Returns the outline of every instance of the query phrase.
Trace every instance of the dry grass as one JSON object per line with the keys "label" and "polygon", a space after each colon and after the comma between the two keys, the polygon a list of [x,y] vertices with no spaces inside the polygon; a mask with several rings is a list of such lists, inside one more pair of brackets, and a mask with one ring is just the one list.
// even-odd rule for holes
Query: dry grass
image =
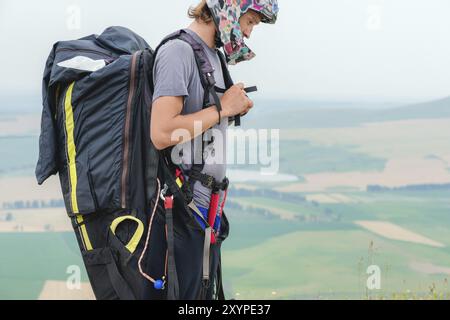
{"label": "dry grass", "polygon": [[306,199],[309,201],[315,201],[321,203],[347,203],[358,202],[356,201],[357,200],[342,194],[331,193],[329,194],[312,194],[306,195]]}
{"label": "dry grass", "polygon": [[34,177],[30,176],[31,177],[6,177],[0,178],[0,204],[3,202],[10,202],[24,200],[41,200],[62,199],[62,196],[60,184],[58,176],[52,176],[41,186],[38,185]]}
{"label": "dry grass", "polygon": [[0,210],[0,218],[4,219],[7,213],[12,213],[13,221],[0,221],[0,233],[13,232],[66,232],[73,231],[70,221],[64,208],[44,208],[42,209],[31,209],[9,210]]}
{"label": "dry grass", "polygon": [[414,270],[419,272],[422,273],[431,275],[432,274],[443,274],[450,275],[450,267],[440,266],[435,265],[431,263],[423,262],[412,261],[409,266]]}
{"label": "dry grass", "polygon": [[438,159],[408,157],[406,158],[398,158],[389,160],[383,172],[363,172],[357,171],[337,173],[333,172],[324,172],[304,175],[305,183],[296,183],[276,188],[277,191],[286,192],[324,192],[328,189],[338,187],[352,187],[364,191],[368,185],[381,185],[389,187],[395,187],[418,184],[441,184],[450,183],[450,172],[444,162]]}
{"label": "dry grass", "polygon": [[95,296],[89,283],[81,283],[80,289],[69,289],[65,281],[46,281],[40,294],[38,300],[95,300]]}
{"label": "dry grass", "polygon": [[389,222],[383,221],[355,221],[354,223],[374,233],[389,239],[409,242],[421,244],[436,247],[444,247],[445,245],[439,242],[433,240],[414,232]]}
{"label": "dry grass", "polygon": [[450,119],[419,119],[415,120],[408,120],[385,122],[367,123],[358,127],[330,128],[300,129],[283,129],[281,132],[281,139],[294,140],[307,140],[320,145],[353,145],[357,147],[354,151],[359,151],[377,157],[385,158],[414,157],[425,157],[430,154],[434,154],[448,159],[450,154]]}
{"label": "dry grass", "polygon": [[17,135],[35,135],[39,133],[40,129],[40,114],[27,114],[25,115],[15,116],[14,120],[4,121],[0,121],[1,130],[0,131],[0,136]]}

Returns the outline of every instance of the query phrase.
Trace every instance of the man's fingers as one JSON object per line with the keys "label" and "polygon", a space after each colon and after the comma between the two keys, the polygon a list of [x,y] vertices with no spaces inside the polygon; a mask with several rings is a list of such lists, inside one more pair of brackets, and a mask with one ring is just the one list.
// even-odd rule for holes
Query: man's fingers
{"label": "man's fingers", "polygon": [[250,99],[248,99],[248,107],[249,109],[253,107],[254,105],[253,101]]}
{"label": "man's fingers", "polygon": [[253,108],[254,104],[252,100],[251,99],[247,99],[248,101],[246,102],[248,102],[246,110],[240,114],[240,116],[244,116]]}
{"label": "man's fingers", "polygon": [[244,90],[245,87],[243,83],[237,83],[236,86],[242,90]]}

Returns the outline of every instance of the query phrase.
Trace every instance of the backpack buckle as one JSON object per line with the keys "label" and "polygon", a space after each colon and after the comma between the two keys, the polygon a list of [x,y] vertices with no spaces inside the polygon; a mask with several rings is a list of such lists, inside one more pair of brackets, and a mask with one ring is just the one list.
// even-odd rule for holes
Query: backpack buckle
{"label": "backpack buckle", "polygon": [[167,184],[164,184],[164,186],[160,193],[160,196],[161,200],[165,201],[165,197],[169,188]]}
{"label": "backpack buckle", "polygon": [[205,183],[202,183],[204,186],[210,189],[213,189],[215,180],[213,176],[207,176],[205,181],[202,181]]}
{"label": "backpack buckle", "polygon": [[210,73],[208,73],[210,72],[206,73],[206,77],[207,83],[209,87],[214,87],[216,83],[214,76]]}

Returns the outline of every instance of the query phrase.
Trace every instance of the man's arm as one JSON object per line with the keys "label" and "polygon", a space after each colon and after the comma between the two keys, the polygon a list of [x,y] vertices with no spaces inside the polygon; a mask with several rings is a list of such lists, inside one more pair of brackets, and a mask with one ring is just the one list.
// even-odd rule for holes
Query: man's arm
{"label": "man's arm", "polygon": [[[198,135],[204,132],[219,122],[218,113],[215,106],[208,107],[197,112],[185,115],[180,115],[183,105],[183,97],[171,97],[167,96],[158,98],[153,104],[152,108],[151,127],[151,138],[153,143],[158,150],[162,150],[173,145],[175,145],[181,142],[181,140],[172,140],[172,133],[178,129],[184,129],[188,131],[191,139],[195,138],[195,133]],[[202,123],[202,132],[194,132],[194,124],[196,120]]]}
{"label": "man's arm", "polygon": [[[178,129],[183,129],[188,131],[190,140],[195,138],[194,134],[199,135],[212,127],[219,122],[219,115],[215,105],[191,114],[181,115],[183,104],[183,97],[164,96],[155,100],[152,106],[151,129],[151,138],[153,143],[158,150],[162,150],[166,148],[181,143],[180,139],[176,140],[172,140],[172,133]],[[225,92],[221,100],[222,109],[221,114],[222,119],[239,114],[248,112],[253,106],[253,102],[245,95],[243,83],[238,83]],[[194,132],[194,126],[197,121],[201,122],[202,128],[201,132]]]}

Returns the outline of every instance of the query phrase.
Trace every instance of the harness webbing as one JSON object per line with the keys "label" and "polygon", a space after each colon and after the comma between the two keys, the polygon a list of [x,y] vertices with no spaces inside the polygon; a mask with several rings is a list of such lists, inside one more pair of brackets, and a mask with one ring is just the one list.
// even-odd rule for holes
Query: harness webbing
{"label": "harness webbing", "polygon": [[[171,167],[171,162],[166,159],[165,152],[160,152],[160,163],[162,168],[165,186],[168,190],[163,191],[165,202],[168,254],[167,278],[168,288],[168,299],[178,299],[179,295],[178,279],[175,261],[175,254],[173,228],[173,210],[174,200],[179,202],[186,211],[198,215],[205,223],[206,228],[204,229],[205,235],[203,253],[203,265],[202,288],[199,294],[199,299],[205,299],[210,285],[210,245],[215,242],[214,227],[214,219],[205,219],[202,214],[192,201],[193,185],[196,179],[188,174],[190,181],[181,181],[177,174],[174,178],[174,173]],[[164,39],[154,52],[155,58],[161,46],[170,40],[179,39],[185,41],[192,47],[199,72],[202,85],[205,93],[204,98],[203,108],[210,107],[210,96],[212,96],[215,106],[219,114],[219,125],[220,123],[221,101],[216,91],[215,80],[213,74],[214,71],[202,46],[189,34],[185,30],[180,30]],[[231,78],[224,63],[224,57],[219,54],[225,82],[227,89],[233,85]],[[204,159],[202,154],[202,163],[192,165],[191,172],[198,172],[200,178],[204,165]],[[219,190],[223,189],[222,185],[214,180],[212,182],[215,191],[219,186]],[[185,193],[187,187],[189,188],[190,196]],[[204,132],[201,137],[204,144]],[[217,199],[216,212],[219,205]],[[223,202],[220,209],[223,210]]]}
{"label": "harness webbing", "polygon": [[168,256],[168,289],[167,296],[168,300],[177,300],[179,296],[179,286],[177,273],[175,261],[174,236],[173,215],[173,195],[169,196],[166,196],[164,200],[164,205],[166,213],[167,236]]}

